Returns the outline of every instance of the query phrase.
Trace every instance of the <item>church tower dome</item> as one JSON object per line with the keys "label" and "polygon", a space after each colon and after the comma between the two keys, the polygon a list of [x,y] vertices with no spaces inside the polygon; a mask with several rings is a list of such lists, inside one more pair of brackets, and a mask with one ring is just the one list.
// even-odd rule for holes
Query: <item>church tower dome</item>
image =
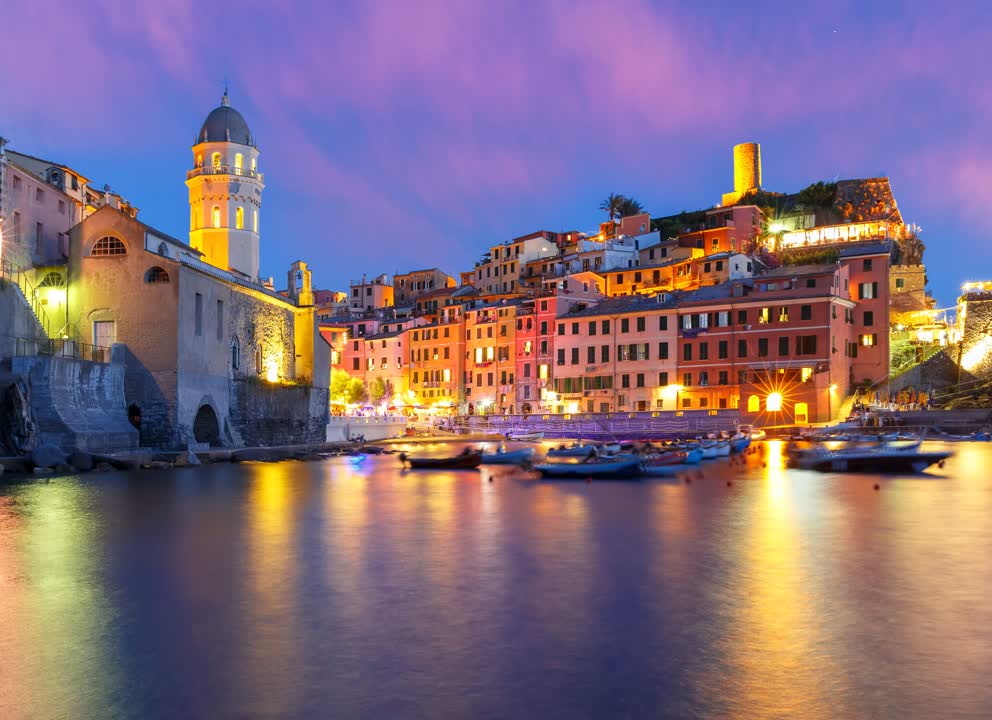
{"label": "church tower dome", "polygon": [[259,152],[255,138],[241,113],[231,106],[226,88],[220,105],[209,113],[196,137],[193,148],[194,166],[187,174],[190,210],[190,245],[204,253],[204,260],[210,264],[257,281],[259,272],[259,213],[264,182],[258,167]]}

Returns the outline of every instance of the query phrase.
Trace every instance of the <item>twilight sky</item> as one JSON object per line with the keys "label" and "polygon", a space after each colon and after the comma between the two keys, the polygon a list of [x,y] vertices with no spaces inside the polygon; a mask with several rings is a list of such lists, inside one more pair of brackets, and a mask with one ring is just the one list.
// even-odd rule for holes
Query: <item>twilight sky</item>
{"label": "twilight sky", "polygon": [[594,229],[600,220],[599,201],[612,190],[636,196],[655,216],[713,205],[732,186],[731,146],[752,139],[762,143],[764,186],[792,192],[815,180],[888,175],[905,218],[922,226],[931,286],[942,307],[951,303],[962,280],[992,277],[992,247],[985,224],[992,201],[992,83],[992,2],[967,0],[948,2],[719,2],[435,0],[273,2],[178,0],[61,2],[33,0],[5,5],[0,60],[3,71],[0,130],[14,149],[68,164],[99,184],[107,183],[141,208],[140,219],[184,239],[189,230],[185,175],[195,134],[229,79],[232,105],[242,112],[258,139],[266,182],[262,212],[262,272],[283,283],[288,264],[299,257],[311,262],[316,286],[344,289],[350,279],[437,265],[456,276],[489,246],[538,229]]}

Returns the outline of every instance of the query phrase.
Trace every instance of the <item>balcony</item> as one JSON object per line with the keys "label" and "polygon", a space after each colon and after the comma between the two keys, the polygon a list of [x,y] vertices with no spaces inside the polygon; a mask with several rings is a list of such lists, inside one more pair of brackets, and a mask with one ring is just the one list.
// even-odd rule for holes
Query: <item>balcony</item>
{"label": "balcony", "polygon": [[233,175],[258,179],[260,182],[264,182],[264,178],[263,173],[246,168],[239,168],[232,166],[218,166],[206,165],[204,166],[195,168],[187,172],[187,179],[203,175]]}

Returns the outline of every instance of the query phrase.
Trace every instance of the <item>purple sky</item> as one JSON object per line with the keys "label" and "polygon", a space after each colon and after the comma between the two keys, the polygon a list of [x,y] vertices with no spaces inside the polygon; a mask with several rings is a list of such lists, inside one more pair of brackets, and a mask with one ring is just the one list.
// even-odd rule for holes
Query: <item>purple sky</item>
{"label": "purple sky", "polygon": [[538,229],[595,229],[600,200],[611,191],[632,194],[656,215],[713,205],[732,184],[731,146],[747,139],[762,142],[764,186],[790,192],[820,179],[889,175],[905,218],[922,226],[932,287],[942,306],[951,303],[962,280],[992,277],[987,214],[992,202],[992,83],[992,7],[982,2],[780,2],[510,1],[208,2],[188,0],[57,2],[33,0],[4,7],[0,128],[14,149],[55,159],[120,192],[141,208],[142,220],[184,239],[189,228],[185,176],[195,133],[229,79],[232,99],[258,138],[267,185],[262,212],[262,271],[281,280],[292,259],[310,260],[319,287],[343,288],[353,277],[437,265],[453,274],[468,268],[488,246]]}

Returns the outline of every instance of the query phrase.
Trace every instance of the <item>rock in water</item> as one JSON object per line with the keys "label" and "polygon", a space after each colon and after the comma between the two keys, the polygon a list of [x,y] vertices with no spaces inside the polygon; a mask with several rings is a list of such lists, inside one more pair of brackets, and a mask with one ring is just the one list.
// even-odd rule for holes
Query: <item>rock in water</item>
{"label": "rock in water", "polygon": [[94,465],[93,456],[88,453],[80,451],[76,451],[69,455],[68,462],[80,471],[89,471],[93,469]]}
{"label": "rock in water", "polygon": [[31,457],[32,461],[37,467],[48,468],[52,468],[58,465],[66,462],[66,455],[61,449],[54,445],[50,444],[42,444],[32,450]]}

